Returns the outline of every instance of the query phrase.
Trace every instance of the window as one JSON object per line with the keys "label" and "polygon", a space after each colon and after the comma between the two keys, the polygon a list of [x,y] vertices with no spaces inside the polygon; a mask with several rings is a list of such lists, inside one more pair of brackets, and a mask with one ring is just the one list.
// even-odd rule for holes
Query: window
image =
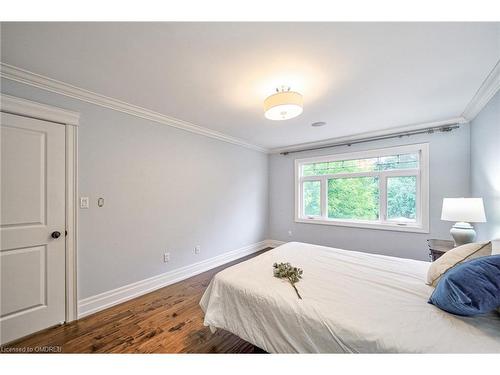
{"label": "window", "polygon": [[300,222],[418,232],[428,232],[428,144],[419,144],[384,149],[296,160],[296,221]]}

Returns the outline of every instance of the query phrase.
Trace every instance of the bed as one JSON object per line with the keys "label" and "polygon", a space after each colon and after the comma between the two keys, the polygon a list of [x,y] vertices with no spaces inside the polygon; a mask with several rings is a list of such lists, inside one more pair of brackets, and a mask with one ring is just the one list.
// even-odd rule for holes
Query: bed
{"label": "bed", "polygon": [[[227,330],[270,353],[459,353],[463,352],[482,353],[500,353],[500,316],[497,312],[475,317],[461,317],[448,314],[427,302],[433,288],[425,284],[428,262],[350,251],[302,243],[291,242],[219,272],[212,280],[201,300],[200,304],[205,313],[204,324],[211,327],[212,331],[218,328]],[[273,277],[272,266],[274,262],[288,262],[304,270],[303,279],[296,285],[303,299],[299,299],[290,284],[286,281]]]}

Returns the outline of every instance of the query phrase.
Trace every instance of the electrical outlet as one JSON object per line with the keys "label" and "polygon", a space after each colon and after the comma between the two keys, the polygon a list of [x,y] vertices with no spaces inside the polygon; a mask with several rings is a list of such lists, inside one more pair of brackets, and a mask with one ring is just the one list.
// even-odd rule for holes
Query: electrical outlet
{"label": "electrical outlet", "polygon": [[288,236],[290,236],[291,238],[292,234],[292,230],[288,230]]}
{"label": "electrical outlet", "polygon": [[201,250],[201,246],[200,245],[196,245],[194,250],[195,254],[199,254]]}
{"label": "electrical outlet", "polygon": [[168,253],[164,253],[164,263],[169,263],[170,259],[170,253],[166,252]]}

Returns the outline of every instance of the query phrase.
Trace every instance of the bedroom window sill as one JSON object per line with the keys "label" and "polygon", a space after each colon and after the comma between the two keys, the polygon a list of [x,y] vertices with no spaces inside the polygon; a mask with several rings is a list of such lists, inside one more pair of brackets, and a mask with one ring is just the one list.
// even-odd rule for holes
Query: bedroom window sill
{"label": "bedroom window sill", "polygon": [[319,218],[311,219],[313,218],[296,218],[295,222],[299,223],[314,224],[327,225],[349,227],[368,229],[382,230],[393,231],[408,232],[417,233],[429,233],[429,228],[427,227],[416,225],[402,225],[395,223],[374,223],[349,221],[331,220],[327,220]]}

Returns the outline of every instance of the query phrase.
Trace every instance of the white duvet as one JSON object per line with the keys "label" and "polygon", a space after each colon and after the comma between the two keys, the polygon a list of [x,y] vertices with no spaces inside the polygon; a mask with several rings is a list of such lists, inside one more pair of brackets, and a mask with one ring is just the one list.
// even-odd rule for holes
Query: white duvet
{"label": "white duvet", "polygon": [[[214,277],[202,298],[200,304],[205,313],[204,323],[212,328],[222,328],[271,353],[341,353],[345,352],[366,353],[396,352],[411,353],[416,352],[433,353],[481,352],[500,353],[500,315],[495,312],[488,315],[473,317],[460,317],[447,313],[426,302],[433,289],[425,284],[427,270],[430,264],[426,262],[343,250],[294,242],[280,246],[261,255],[221,271]],[[273,262],[288,262],[304,270],[303,279],[296,285],[303,299],[299,300],[289,282],[273,277]]]}

